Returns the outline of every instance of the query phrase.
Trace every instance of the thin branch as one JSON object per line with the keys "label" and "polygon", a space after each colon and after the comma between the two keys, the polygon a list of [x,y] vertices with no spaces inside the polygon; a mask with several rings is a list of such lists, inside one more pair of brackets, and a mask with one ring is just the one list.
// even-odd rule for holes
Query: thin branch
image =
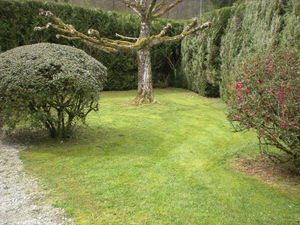
{"label": "thin branch", "polygon": [[125,40],[132,40],[137,41],[138,39],[139,38],[132,37],[124,36],[120,34],[116,33],[115,35],[117,35],[115,36]]}
{"label": "thin branch", "polygon": [[156,4],[152,10],[151,14],[152,12],[152,14],[156,13],[161,10],[161,9],[167,5],[167,0],[161,0],[160,2]]}
{"label": "thin branch", "polygon": [[58,39],[63,38],[69,40],[79,40],[82,38],[78,37],[73,37],[60,34],[57,34],[56,37]]}
{"label": "thin branch", "polygon": [[184,38],[184,37],[196,32],[207,28],[211,26],[211,22],[207,22],[203,24],[202,25],[197,27],[193,27],[192,24],[194,24],[194,20],[193,22],[185,27],[181,34],[173,36],[168,36],[160,37],[159,38],[157,34],[157,38],[152,38],[152,42],[151,45],[156,45],[164,42],[171,41],[176,41],[181,39]]}
{"label": "thin branch", "polygon": [[125,3],[127,7],[131,8],[137,15],[142,16],[142,10],[138,2],[133,0],[119,0],[124,3]]}
{"label": "thin branch", "polygon": [[172,26],[169,22],[161,31],[157,36],[160,37],[164,36],[167,32]]}
{"label": "thin branch", "polygon": [[193,18],[192,22],[186,26],[185,27],[183,31],[183,32],[187,32],[197,25],[197,18]]}
{"label": "thin branch", "polygon": [[177,0],[175,1],[169,5],[164,8],[163,8],[159,11],[157,13],[153,14],[152,18],[154,19],[160,17],[165,14],[177,5],[183,1],[184,0]]}
{"label": "thin branch", "polygon": [[152,0],[149,7],[147,11],[147,17],[150,18],[152,14],[152,12],[157,2],[157,0]]}

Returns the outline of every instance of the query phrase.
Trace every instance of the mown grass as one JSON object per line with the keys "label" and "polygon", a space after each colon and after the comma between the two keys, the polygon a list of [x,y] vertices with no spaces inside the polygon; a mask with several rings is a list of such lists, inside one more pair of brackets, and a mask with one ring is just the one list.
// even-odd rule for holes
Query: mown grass
{"label": "mown grass", "polygon": [[46,140],[35,145],[21,154],[26,166],[27,171],[36,175],[50,192],[50,198],[55,206],[62,207],[72,216],[77,224],[115,224],[119,225],[136,224],[171,225],[196,224],[214,225],[279,224],[299,224],[300,216],[300,196],[263,183],[254,178],[233,170],[229,163],[236,157],[254,155],[258,150],[257,141],[254,133],[234,133],[226,120],[224,104],[218,99],[209,99],[198,96],[191,92],[179,89],[156,90],[156,97],[162,103],[149,106],[138,107],[127,104],[134,97],[135,91],[119,92],[106,92],[102,94],[100,112],[91,114],[87,122],[89,127],[81,129],[76,137],[66,142]]}

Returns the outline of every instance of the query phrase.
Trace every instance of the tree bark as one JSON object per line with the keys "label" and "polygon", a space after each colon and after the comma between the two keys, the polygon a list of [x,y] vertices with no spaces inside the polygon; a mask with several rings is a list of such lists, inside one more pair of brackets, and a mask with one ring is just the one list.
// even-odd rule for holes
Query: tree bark
{"label": "tree bark", "polygon": [[[135,100],[135,103],[140,104],[148,103],[152,103],[155,101],[153,95],[152,77],[151,60],[150,46],[146,46],[137,51],[138,65],[138,92],[137,96]],[[147,37],[150,37],[150,24],[151,24],[148,20],[147,22],[143,22],[141,23],[141,27],[139,39]]]}

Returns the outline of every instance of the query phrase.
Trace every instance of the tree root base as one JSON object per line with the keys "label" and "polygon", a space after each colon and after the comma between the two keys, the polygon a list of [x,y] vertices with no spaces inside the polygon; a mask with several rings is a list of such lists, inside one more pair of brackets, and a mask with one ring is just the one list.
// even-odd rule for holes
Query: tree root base
{"label": "tree root base", "polygon": [[152,96],[141,96],[139,95],[134,99],[133,104],[136,105],[144,105],[155,104],[160,103]]}

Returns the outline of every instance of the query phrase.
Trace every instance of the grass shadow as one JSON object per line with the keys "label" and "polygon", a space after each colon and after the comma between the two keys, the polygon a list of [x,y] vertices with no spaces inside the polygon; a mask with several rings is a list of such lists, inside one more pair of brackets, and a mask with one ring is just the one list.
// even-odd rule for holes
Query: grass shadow
{"label": "grass shadow", "polygon": [[[120,129],[109,127],[79,127],[76,133],[72,138],[66,139],[54,139],[50,138],[45,135],[33,133],[29,134],[27,133],[19,134],[13,138],[19,142],[27,145],[30,144],[30,147],[24,151],[35,153],[43,153],[48,154],[48,153],[60,155],[73,156],[91,155],[96,156],[118,156],[122,155],[125,156],[132,155],[133,157],[162,155],[164,152],[159,151],[159,145],[163,142],[163,138],[157,135],[149,130],[138,128],[128,127]],[[33,137],[35,137],[35,139],[28,140]]]}

